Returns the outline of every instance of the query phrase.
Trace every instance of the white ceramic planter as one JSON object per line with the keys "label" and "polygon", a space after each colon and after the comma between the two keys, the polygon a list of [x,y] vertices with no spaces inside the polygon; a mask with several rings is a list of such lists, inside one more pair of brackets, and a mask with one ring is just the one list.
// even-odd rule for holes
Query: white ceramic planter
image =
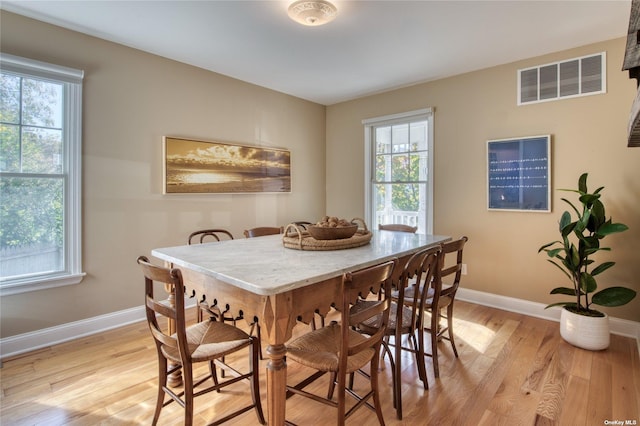
{"label": "white ceramic planter", "polygon": [[563,339],[574,346],[589,350],[600,350],[608,348],[610,341],[609,317],[606,313],[604,317],[592,317],[575,314],[563,308],[561,313],[560,324],[560,333]]}

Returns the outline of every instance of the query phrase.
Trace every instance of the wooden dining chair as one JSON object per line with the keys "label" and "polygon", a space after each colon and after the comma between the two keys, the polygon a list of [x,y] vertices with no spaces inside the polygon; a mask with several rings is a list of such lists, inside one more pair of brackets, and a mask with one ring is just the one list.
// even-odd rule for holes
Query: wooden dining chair
{"label": "wooden dining chair", "polygon": [[379,223],[378,228],[379,230],[398,231],[402,232],[415,233],[417,230],[417,226],[412,226],[401,224],[388,224],[384,225]]}
{"label": "wooden dining chair", "polygon": [[[229,322],[236,326],[238,322],[244,319],[243,315],[230,316],[231,308],[228,304],[224,306],[211,305],[204,300],[199,301],[200,308],[197,312],[197,317],[198,321],[202,320],[205,313],[209,314],[211,318],[219,319],[224,322]],[[188,244],[199,243],[204,243],[205,238],[210,237],[216,242],[235,239],[230,231],[223,229],[203,229],[191,233],[188,238]],[[259,359],[263,359],[260,330],[258,325],[255,321],[250,323],[250,329],[249,333],[258,337]]]}
{"label": "wooden dining chair", "polygon": [[294,221],[292,223],[300,227],[304,230],[306,230],[307,227],[311,225],[313,225],[313,223],[306,221]]}
{"label": "wooden dining chair", "polygon": [[[147,321],[157,349],[159,375],[156,405],[152,425],[157,424],[162,408],[175,401],[184,408],[184,425],[189,426],[193,424],[194,398],[220,389],[243,380],[249,380],[252,399],[252,403],[229,414],[211,424],[220,424],[232,419],[254,408],[259,423],[265,424],[260,397],[259,387],[257,338],[231,325],[210,319],[187,326],[185,317],[184,296],[184,288],[181,271],[175,268],[170,269],[152,265],[146,257],[141,256],[136,260],[143,272],[145,283],[145,306]],[[222,361],[224,356],[240,351],[248,347],[249,372],[241,373]],[[160,283],[171,288],[175,298],[175,304],[154,298],[154,283]],[[167,383],[169,374],[182,370],[183,390],[179,392],[170,388]],[[207,362],[210,369],[204,377],[194,378],[194,364]],[[169,334],[164,327],[159,327],[158,316],[174,321],[175,333]],[[217,378],[216,368],[226,371],[232,378],[222,381]],[[206,383],[211,378],[211,384]],[[166,395],[170,396],[165,402]]]}
{"label": "wooden dining chair", "polygon": [[279,234],[283,232],[283,227],[255,227],[253,228],[247,229],[244,231],[244,235],[246,238],[250,238],[270,235]]}
{"label": "wooden dining chair", "polygon": [[[204,240],[207,239],[212,242],[217,242],[225,240],[233,240],[234,238],[230,231],[223,229],[202,229],[193,232],[189,235],[187,240],[189,245],[208,242]],[[228,305],[225,310],[218,306],[210,306],[204,299],[199,302],[200,308],[197,312],[197,321],[202,321],[204,313],[208,313],[211,317],[219,319],[223,321],[232,321],[235,326],[239,318],[233,317],[225,316],[230,309]]]}
{"label": "wooden dining chair", "polygon": [[[247,238],[251,238],[264,236],[271,235],[279,234],[283,232],[283,227],[256,227],[254,228],[246,229],[244,232],[244,236]],[[263,360],[263,355],[261,341],[261,332],[260,325],[257,321],[251,322],[251,334],[255,332],[258,338],[260,347],[259,348],[260,359]]]}
{"label": "wooden dining chair", "polygon": [[[429,333],[431,338],[431,354],[435,378],[439,377],[438,343],[442,339],[449,340],[456,359],[458,354],[455,344],[453,329],[453,310],[455,298],[461,280],[462,272],[463,251],[468,238],[464,236],[456,240],[442,244],[442,253],[436,277],[439,282],[433,285],[431,298],[425,303],[425,309],[431,313],[429,326],[425,327],[425,332]],[[446,319],[446,326],[442,327],[440,319]],[[446,308],[446,315],[441,313]]]}
{"label": "wooden dining chair", "polygon": [[224,229],[203,229],[191,233],[188,238],[188,244],[190,245],[195,242],[200,243],[204,243],[206,238],[209,236],[212,241],[220,241],[225,239],[234,240],[232,233]]}
{"label": "wooden dining chair", "polygon": [[[428,289],[424,284],[433,281],[440,260],[441,250],[439,246],[423,249],[413,254],[405,266],[401,274],[396,291],[392,293],[392,301],[389,321],[383,342],[383,356],[388,354],[392,372],[393,400],[397,418],[402,421],[402,392],[401,388],[402,376],[402,350],[407,351],[414,354],[419,377],[423,384],[424,390],[429,388],[425,365],[425,351],[423,327],[425,303],[427,299],[427,292],[423,292],[420,296],[405,300],[404,295],[406,287],[420,283],[419,288]],[[357,325],[357,330],[368,335],[376,331],[377,318],[372,318]],[[352,307],[352,311],[357,311],[374,302],[368,300],[363,300]],[[403,337],[406,338],[406,344],[403,343]]]}
{"label": "wooden dining chair", "polygon": [[[462,273],[462,262],[463,250],[468,238],[464,236],[456,240],[441,244],[442,251],[437,272],[428,289],[428,294],[424,308],[429,314],[429,324],[424,326],[424,331],[430,335],[431,347],[431,353],[424,354],[432,358],[435,378],[439,378],[438,342],[444,339],[450,341],[455,357],[459,357],[456,349],[453,330],[453,308],[455,297],[460,281]],[[413,299],[415,293],[423,291],[422,284],[410,286],[405,290],[405,301]],[[446,327],[442,326],[440,319],[446,319]],[[446,308],[446,314],[441,313]]]}
{"label": "wooden dining chair", "polygon": [[[344,425],[346,419],[360,407],[367,406],[375,411],[380,425],[384,424],[379,397],[378,384],[378,366],[381,342],[384,336],[389,317],[391,281],[390,277],[398,260],[389,261],[354,272],[342,274],[340,292],[342,299],[339,305],[341,322],[332,321],[329,325],[310,332],[301,336],[287,344],[287,361],[291,360],[317,371],[294,386],[287,386],[287,398],[297,394],[325,404],[337,409],[336,425]],[[359,372],[370,381],[370,390],[364,395],[359,395],[351,389],[347,389],[346,377],[353,372]],[[330,380],[334,384],[326,398],[303,389],[326,373],[330,373]],[[350,308],[360,298],[366,298],[370,291],[377,293],[383,292],[381,298],[368,305],[366,309],[353,313]],[[368,336],[351,329],[372,317],[377,317],[376,332]],[[357,402],[347,410],[346,393],[355,398]],[[337,385],[337,401],[333,397],[333,388]],[[368,365],[370,369],[370,374],[361,370]],[[373,408],[369,402],[373,401]]]}

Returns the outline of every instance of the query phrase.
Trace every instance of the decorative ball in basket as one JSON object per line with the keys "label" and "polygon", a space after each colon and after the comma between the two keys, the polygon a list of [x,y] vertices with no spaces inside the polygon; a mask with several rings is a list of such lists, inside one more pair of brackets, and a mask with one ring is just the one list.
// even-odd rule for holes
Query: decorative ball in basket
{"label": "decorative ball in basket", "polygon": [[335,217],[324,216],[322,220],[313,225],[307,226],[307,230],[311,236],[317,240],[332,240],[349,238],[353,236],[358,229],[358,224],[346,221],[345,219],[339,219]]}

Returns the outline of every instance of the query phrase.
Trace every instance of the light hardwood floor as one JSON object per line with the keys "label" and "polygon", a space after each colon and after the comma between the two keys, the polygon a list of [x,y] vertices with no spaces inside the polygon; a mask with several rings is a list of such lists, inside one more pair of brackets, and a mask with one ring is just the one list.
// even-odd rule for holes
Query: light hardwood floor
{"label": "light hardwood floor", "polygon": [[[571,347],[560,338],[557,323],[463,302],[456,302],[455,330],[460,358],[455,358],[447,341],[441,343],[440,364],[441,378],[434,380],[431,359],[426,360],[431,390],[425,392],[418,379],[414,361],[408,353],[403,359],[403,392],[404,420],[398,421],[392,406],[390,368],[385,368],[381,375],[382,400],[386,423],[392,425],[605,425],[617,419],[632,425],[640,423],[640,364],[636,340],[613,335],[607,351],[591,352]],[[150,425],[154,409],[156,386],[156,353],[145,322],[135,324],[4,360],[0,373],[1,393],[0,425]],[[226,391],[206,395],[196,399],[196,424],[201,425],[218,417],[232,406],[242,404],[250,398],[248,387],[240,383]],[[327,407],[294,395],[287,403],[287,418],[301,426],[334,424],[334,412]],[[181,424],[182,409],[174,403],[162,410],[159,425]],[[376,424],[375,413],[362,409],[346,422],[355,425]],[[257,425],[255,413],[251,410],[230,424]],[[292,361],[289,365],[289,380],[294,381],[305,371]],[[300,324],[295,333],[306,332],[308,328]],[[318,384],[319,391],[326,391],[326,381]],[[264,402],[264,360],[261,387]]]}

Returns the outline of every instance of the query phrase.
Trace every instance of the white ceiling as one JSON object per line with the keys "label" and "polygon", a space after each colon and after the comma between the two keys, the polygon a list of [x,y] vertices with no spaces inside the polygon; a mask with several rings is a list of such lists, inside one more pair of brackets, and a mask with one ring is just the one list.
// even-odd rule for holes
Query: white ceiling
{"label": "white ceiling", "polygon": [[356,1],[334,0],[340,12],[334,21],[322,27],[306,27],[289,20],[286,11],[291,0],[235,1],[88,1],[59,1],[1,0],[0,5],[3,9],[216,72],[308,100],[327,105],[391,89],[410,85],[627,35],[631,0],[569,1],[552,0],[544,1]]}

